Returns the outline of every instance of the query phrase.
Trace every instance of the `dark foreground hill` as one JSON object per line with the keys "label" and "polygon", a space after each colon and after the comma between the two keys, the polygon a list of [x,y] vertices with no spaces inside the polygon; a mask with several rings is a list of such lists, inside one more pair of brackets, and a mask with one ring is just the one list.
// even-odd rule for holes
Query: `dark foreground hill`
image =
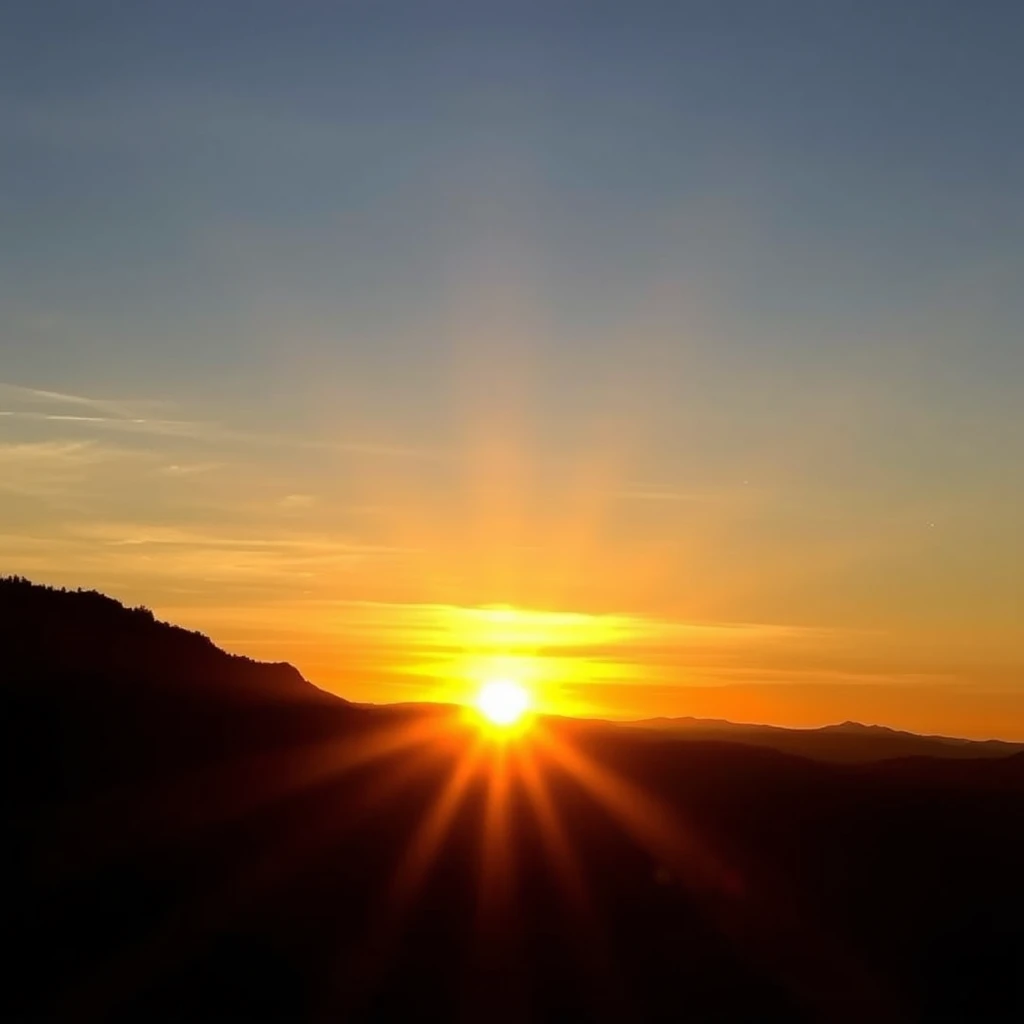
{"label": "dark foreground hill", "polygon": [[68,591],[38,586],[19,578],[0,578],[0,723],[4,770],[2,787],[9,806],[60,801],[153,773],[174,772],[249,749],[258,750],[308,736],[310,730],[330,731],[337,717],[357,714],[354,708],[308,683],[292,665],[262,663],[224,652],[203,635],[158,621],[146,608],[129,608],[95,591]]}
{"label": "dark foreground hill", "polygon": [[90,595],[53,595],[21,583],[3,585],[3,645],[11,651],[0,692],[5,747],[5,982],[0,997],[5,1019],[120,1022],[410,1020],[525,1021],[1013,1021],[1024,1016],[1024,757],[960,760],[913,758],[858,765],[827,764],[742,744],[663,739],[593,723],[541,722],[518,740],[496,744],[458,714],[440,709],[365,710],[328,698],[288,669],[232,660],[207,642]]}

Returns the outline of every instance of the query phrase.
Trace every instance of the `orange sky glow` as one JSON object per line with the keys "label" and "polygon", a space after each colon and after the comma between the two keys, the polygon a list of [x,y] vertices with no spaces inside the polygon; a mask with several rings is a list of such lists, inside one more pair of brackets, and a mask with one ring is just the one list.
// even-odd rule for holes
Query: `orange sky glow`
{"label": "orange sky glow", "polygon": [[[504,402],[491,401],[462,436],[470,441],[443,455],[399,452],[317,453],[311,466],[267,465],[267,445],[225,440],[226,429],[195,426],[196,438],[135,422],[134,409],[111,404],[115,428],[135,443],[29,441],[0,449],[7,466],[8,516],[35,514],[0,533],[4,567],[41,581],[103,589],[127,602],[147,604],[163,618],[207,633],[227,649],[263,659],[291,661],[315,684],[354,701],[471,701],[487,681],[509,680],[527,688],[538,712],[623,719],[685,715],[808,727],[850,719],[925,732],[1024,740],[1024,702],[1017,635],[999,586],[983,592],[958,561],[951,534],[939,542],[932,527],[898,516],[866,530],[800,509],[827,500],[800,481],[801,451],[791,451],[787,465],[743,466],[734,482],[691,493],[633,482],[646,444],[632,408],[606,409],[572,449],[552,461],[512,414],[528,402],[506,386]],[[22,410],[90,406],[95,400],[6,389]],[[303,444],[281,443],[287,457]]]}

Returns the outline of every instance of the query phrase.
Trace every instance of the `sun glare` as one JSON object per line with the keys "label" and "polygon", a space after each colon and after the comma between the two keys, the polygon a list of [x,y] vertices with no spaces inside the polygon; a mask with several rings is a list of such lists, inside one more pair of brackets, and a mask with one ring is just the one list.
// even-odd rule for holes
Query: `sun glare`
{"label": "sun glare", "polygon": [[497,679],[487,682],[481,689],[476,700],[477,709],[490,724],[503,728],[511,727],[518,724],[531,707],[531,696],[522,685],[510,680]]}

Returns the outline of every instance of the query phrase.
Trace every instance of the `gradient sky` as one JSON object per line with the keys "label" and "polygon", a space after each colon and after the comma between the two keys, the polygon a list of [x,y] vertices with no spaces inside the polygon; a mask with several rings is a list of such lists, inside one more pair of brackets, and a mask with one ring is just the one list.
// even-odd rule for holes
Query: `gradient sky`
{"label": "gradient sky", "polygon": [[920,730],[1024,738],[1024,7],[1008,2],[355,2],[113,3],[4,3],[0,44],[0,569],[48,582],[100,588],[256,657],[291,660],[314,682],[361,701],[457,697],[475,680],[505,669],[529,677],[551,709],[625,717],[691,714],[807,726],[851,718]]}

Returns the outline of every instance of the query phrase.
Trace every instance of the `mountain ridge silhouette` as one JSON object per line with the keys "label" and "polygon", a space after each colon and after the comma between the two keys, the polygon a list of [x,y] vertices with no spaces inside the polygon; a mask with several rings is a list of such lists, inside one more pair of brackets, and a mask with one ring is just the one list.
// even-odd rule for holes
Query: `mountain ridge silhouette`
{"label": "mountain ridge silhouette", "polygon": [[625,726],[655,730],[681,738],[697,736],[771,747],[804,756],[845,763],[915,756],[930,756],[940,758],[1001,758],[1024,752],[1024,743],[993,739],[981,740],[917,733],[878,724],[867,724],[851,721],[811,728],[791,728],[767,724],[737,723],[725,720],[684,717],[662,717],[619,723]]}
{"label": "mountain ridge silhouette", "polygon": [[52,678],[67,674],[136,677],[150,685],[169,682],[180,688],[194,682],[204,688],[203,698],[230,697],[315,698],[315,688],[291,664],[262,662],[221,650],[208,636],[157,619],[147,607],[130,607],[95,590],[75,590],[37,585],[23,577],[0,577],[0,620],[4,634],[4,650],[8,665]]}

